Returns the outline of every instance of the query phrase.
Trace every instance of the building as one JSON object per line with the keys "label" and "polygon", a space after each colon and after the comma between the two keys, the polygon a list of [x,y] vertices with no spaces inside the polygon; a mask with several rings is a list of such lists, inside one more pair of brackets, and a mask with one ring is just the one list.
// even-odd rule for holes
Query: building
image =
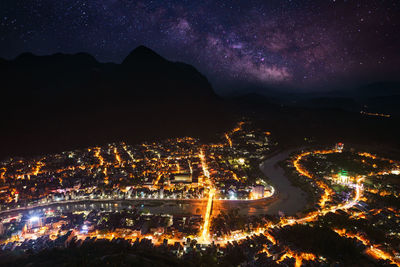
{"label": "building", "polygon": [[338,183],[339,184],[348,185],[351,181],[350,176],[349,176],[347,171],[345,170],[341,170],[338,174],[333,177],[334,182]]}
{"label": "building", "polygon": [[37,228],[39,228],[43,226],[43,218],[42,218],[38,216],[34,216],[32,217],[28,220],[26,226],[27,224],[27,230],[31,230]]}
{"label": "building", "polygon": [[192,175],[189,173],[178,173],[173,176],[173,180],[170,182],[175,183],[192,183]]}
{"label": "building", "polygon": [[342,152],[344,148],[344,144],[342,143],[337,143],[335,146],[335,150],[339,152],[340,154]]}
{"label": "building", "polygon": [[252,198],[259,199],[259,198],[263,198],[264,196],[264,189],[265,189],[263,185],[256,185],[252,187],[252,192],[251,190],[252,196]]}

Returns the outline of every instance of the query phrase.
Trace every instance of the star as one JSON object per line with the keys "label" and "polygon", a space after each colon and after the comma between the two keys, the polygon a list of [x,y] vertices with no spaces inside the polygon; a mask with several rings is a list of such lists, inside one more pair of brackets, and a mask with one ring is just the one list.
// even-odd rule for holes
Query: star
{"label": "star", "polygon": [[[232,83],[238,82],[250,85],[294,87],[303,89],[339,81],[341,77],[382,77],[399,69],[400,56],[396,48],[400,46],[399,26],[396,22],[398,8],[396,0],[381,2],[367,1],[363,2],[349,1],[252,1],[238,0],[233,3],[222,1],[147,1],[113,0],[109,1],[53,0],[24,1],[4,0],[0,12],[0,57],[11,59],[27,51],[39,54],[87,52],[96,56],[99,61],[121,62],[136,46],[146,45],[168,59],[192,64],[207,76],[217,91],[229,90]],[[383,56],[392,60],[382,60]]]}

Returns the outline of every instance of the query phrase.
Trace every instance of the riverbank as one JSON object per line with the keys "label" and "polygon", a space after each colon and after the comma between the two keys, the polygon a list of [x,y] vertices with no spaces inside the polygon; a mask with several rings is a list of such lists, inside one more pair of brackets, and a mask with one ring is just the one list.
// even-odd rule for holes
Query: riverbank
{"label": "riverbank", "polygon": [[[260,169],[264,175],[268,177],[275,189],[275,193],[272,197],[256,200],[214,200],[214,210],[223,211],[227,211],[230,209],[238,208],[241,214],[256,215],[277,215],[280,211],[287,215],[294,215],[305,208],[306,204],[306,193],[292,184],[284,169],[278,163],[288,158],[296,149],[289,149],[291,150],[277,151],[260,165]],[[79,210],[90,209],[120,210],[135,207],[139,207],[155,214],[161,213],[176,214],[191,214],[202,215],[204,211],[206,200],[202,199],[135,199],[120,199],[116,200],[112,199],[91,199],[87,200],[75,200],[52,203],[46,203],[35,206],[24,207],[11,210],[4,210],[0,211],[0,216],[7,216],[24,212],[37,211],[42,211],[48,208],[72,211],[75,209]]]}
{"label": "riverbank", "polygon": [[270,157],[261,164],[260,167],[264,174],[267,176],[274,187],[277,195],[278,200],[270,205],[265,213],[271,215],[275,215],[282,211],[286,215],[294,215],[298,212],[304,210],[307,204],[307,195],[304,191],[297,187],[293,186],[286,174],[285,170],[279,165],[280,162],[288,158],[290,154],[299,149],[290,149],[288,150],[284,150],[277,153]]}

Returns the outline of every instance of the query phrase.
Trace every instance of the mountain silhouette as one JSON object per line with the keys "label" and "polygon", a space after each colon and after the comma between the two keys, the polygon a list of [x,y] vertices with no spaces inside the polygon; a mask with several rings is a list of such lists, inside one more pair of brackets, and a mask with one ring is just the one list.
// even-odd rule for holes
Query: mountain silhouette
{"label": "mountain silhouette", "polygon": [[[365,88],[326,94],[292,95],[280,93],[260,94],[251,93],[223,99],[216,95],[207,78],[192,66],[181,62],[169,61],[147,47],[138,46],[119,64],[98,62],[91,54],[81,53],[71,55],[59,53],[47,56],[41,56],[25,53],[12,60],[0,59],[1,112],[2,118],[0,125],[0,160],[10,156],[34,156],[121,141],[133,144],[144,141],[186,136],[200,137],[203,142],[216,141],[218,134],[230,129],[242,115],[256,118],[261,127],[273,131],[281,143],[298,145],[309,137],[331,142],[354,140],[378,144],[382,142],[398,145],[399,83],[376,83]],[[370,117],[360,114],[361,107],[364,111],[392,114],[391,119]]]}
{"label": "mountain silhouette", "polygon": [[187,64],[179,62],[172,62],[165,59],[150,49],[144,46],[139,46],[130,53],[121,64],[116,68],[115,77],[119,77],[116,80],[121,88],[129,93],[141,96],[164,97],[172,96],[182,98],[210,97],[215,98],[216,96],[210,84],[206,78],[193,67]]}
{"label": "mountain silhouette", "polygon": [[101,102],[117,101],[140,97],[164,98],[169,97],[186,99],[207,98],[217,98],[208,80],[193,67],[184,63],[168,61],[147,47],[139,46],[130,53],[121,64],[101,63],[89,54],[79,53],[74,55],[58,54],[47,56],[36,56],[30,53],[25,53],[10,61],[0,60],[1,79],[3,86],[3,94],[14,100],[14,104],[23,103],[23,107],[33,101],[39,101],[43,106],[52,103],[57,103],[57,107],[68,105],[80,105],[87,100],[94,99]]}
{"label": "mountain silhouette", "polygon": [[122,65],[128,66],[131,65],[135,65],[139,63],[142,64],[150,63],[153,64],[168,64],[169,61],[168,61],[152,50],[146,47],[146,46],[141,45],[136,48],[123,60]]}
{"label": "mountain silhouette", "polygon": [[8,155],[39,154],[98,144],[123,140],[132,143],[148,139],[190,135],[198,136],[205,132],[214,135],[215,131],[222,130],[230,122],[223,110],[222,100],[215,93],[207,78],[193,67],[185,63],[169,61],[145,46],[139,46],[126,57],[121,64],[99,62],[92,56],[86,53],[39,56],[29,53],[22,54],[13,60],[0,59],[0,80],[3,103],[0,107],[0,111],[3,115],[2,128],[0,135],[3,156]]}

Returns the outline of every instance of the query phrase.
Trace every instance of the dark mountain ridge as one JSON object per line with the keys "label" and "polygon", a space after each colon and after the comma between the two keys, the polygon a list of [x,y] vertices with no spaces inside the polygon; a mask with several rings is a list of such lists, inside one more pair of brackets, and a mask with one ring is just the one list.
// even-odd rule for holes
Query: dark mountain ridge
{"label": "dark mountain ridge", "polygon": [[222,130],[231,123],[222,106],[222,101],[215,93],[207,78],[191,66],[180,62],[172,62],[162,57],[150,49],[140,45],[131,52],[121,64],[100,63],[91,55],[84,53],[71,55],[59,53],[47,56],[37,56],[27,52],[12,60],[0,60],[0,75],[2,99],[0,110],[4,117],[0,134],[2,149],[0,156],[21,155],[28,153],[38,153],[57,152],[69,149],[123,140],[132,143],[149,139],[188,135],[197,136]]}
{"label": "dark mountain ridge", "polygon": [[122,97],[150,97],[154,98],[165,97],[183,98],[187,99],[200,97],[217,99],[217,97],[207,79],[194,68],[184,63],[168,61],[150,49],[143,46],[139,46],[131,52],[121,64],[100,63],[89,54],[81,53],[70,55],[60,53],[48,56],[36,56],[30,53],[25,53],[10,61],[3,60],[0,64],[1,74],[1,80],[3,84],[3,94],[10,97],[27,98],[33,97],[42,102],[54,102],[53,97],[62,97],[69,105],[79,103],[82,97],[110,102],[110,96],[117,96],[115,100]]}
{"label": "dark mountain ridge", "polygon": [[400,131],[398,117],[385,118],[366,116],[359,113],[368,100],[368,111],[387,111],[393,115],[398,102],[393,94],[397,92],[396,84],[382,91],[382,83],[365,90],[368,94],[358,93],[354,90],[300,94],[291,94],[271,89],[261,94],[256,92],[238,95],[223,99],[216,95],[208,80],[193,67],[184,63],[168,61],[150,49],[140,46],[132,51],[121,64],[101,63],[89,54],[81,53],[73,55],[59,54],[41,56],[25,53],[13,60],[0,60],[0,76],[2,99],[0,110],[2,117],[0,133],[0,159],[11,156],[33,156],[122,141],[132,144],[144,141],[186,136],[200,137],[203,142],[215,141],[219,134],[231,128],[243,115],[254,118],[260,123],[260,128],[270,130],[281,144],[297,146],[312,139],[331,144],[338,141],[347,142],[362,142],[379,146],[386,142],[391,148],[400,148],[398,137]]}
{"label": "dark mountain ridge", "polygon": [[[394,116],[400,116],[400,108],[398,104],[400,101],[400,82],[394,82],[380,81],[352,88],[339,89],[327,91],[301,92],[293,90],[291,93],[285,92],[279,92],[275,89],[264,90],[263,92],[253,94],[253,99],[260,98],[256,102],[260,102],[262,98],[274,99],[274,101],[268,101],[272,104],[281,105],[289,107],[298,107],[318,109],[330,109],[334,108],[348,111],[357,112],[363,111],[375,113],[387,113]],[[244,96],[237,96],[236,99]],[[260,97],[255,97],[254,95],[258,95]]]}

